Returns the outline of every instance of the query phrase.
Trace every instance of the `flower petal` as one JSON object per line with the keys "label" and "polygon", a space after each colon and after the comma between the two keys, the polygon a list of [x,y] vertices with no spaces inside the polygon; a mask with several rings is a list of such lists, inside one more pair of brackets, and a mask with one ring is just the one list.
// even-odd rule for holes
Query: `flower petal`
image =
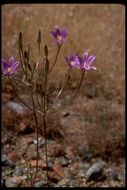
{"label": "flower petal", "polygon": [[75,61],[75,56],[76,55],[72,54],[70,56],[70,62],[73,61]]}
{"label": "flower petal", "polygon": [[86,62],[88,58],[88,52],[84,52],[84,62]]}
{"label": "flower petal", "polygon": [[50,31],[50,33],[56,40],[57,36],[56,32],[52,31]]}
{"label": "flower petal", "polygon": [[96,58],[97,57],[93,55],[89,57],[87,61],[87,64],[91,65],[95,60]]}
{"label": "flower petal", "polygon": [[17,67],[19,66],[19,62],[17,60],[13,65],[11,71],[13,73],[17,72]]}
{"label": "flower petal", "polygon": [[93,66],[91,66],[91,69],[96,70],[97,70],[97,68]]}
{"label": "flower petal", "polygon": [[14,57],[12,57],[14,56],[10,57],[9,64],[10,68],[14,63]]}
{"label": "flower petal", "polygon": [[66,38],[68,34],[67,29],[65,27],[61,32],[61,36],[64,38]]}
{"label": "flower petal", "polygon": [[56,35],[61,35],[60,29],[57,27],[56,28]]}
{"label": "flower petal", "polygon": [[5,69],[9,67],[9,65],[5,59],[3,57],[2,60],[2,68]]}
{"label": "flower petal", "polygon": [[90,66],[86,64],[84,67],[84,69],[88,71],[89,70],[92,68]]}

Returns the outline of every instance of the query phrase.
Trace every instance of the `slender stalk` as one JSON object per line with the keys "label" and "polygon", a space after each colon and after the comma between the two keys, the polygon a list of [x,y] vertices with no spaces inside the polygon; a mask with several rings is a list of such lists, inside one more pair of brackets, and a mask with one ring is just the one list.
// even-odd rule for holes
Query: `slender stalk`
{"label": "slender stalk", "polygon": [[38,141],[39,135],[39,130],[37,117],[35,108],[35,104],[33,94],[33,86],[30,86],[31,94],[31,98],[33,107],[33,111],[35,119],[37,134],[37,155],[36,166],[36,170],[34,178],[32,182],[32,185],[34,185],[37,175],[38,170],[38,166],[39,152],[39,139]]}
{"label": "slender stalk", "polygon": [[57,101],[61,94],[63,90],[67,80],[70,73],[70,69],[68,68],[67,72],[64,79],[63,83],[55,99],[53,103],[48,110],[49,113],[50,111],[53,107]]}
{"label": "slender stalk", "polygon": [[44,130],[45,140],[45,150],[46,164],[46,169],[47,183],[48,188],[49,186],[49,182],[48,169],[48,161],[47,148],[47,140],[46,127],[46,114],[44,114],[43,119]]}
{"label": "slender stalk", "polygon": [[[83,71],[81,77],[79,84],[79,85],[74,94],[69,101],[65,103],[62,105],[63,107],[70,104],[71,102],[72,104],[72,102],[76,96],[80,89],[84,76],[85,73]],[[50,112],[50,111],[53,107],[55,103],[58,98],[56,96],[56,100],[55,101],[49,109],[48,112]],[[59,111],[60,109],[55,110],[57,111],[53,111],[53,113],[55,113]]]}
{"label": "slender stalk", "polygon": [[46,172],[47,179],[47,185],[49,188],[49,183],[48,168],[48,162],[47,147],[47,140],[46,125],[46,110],[47,112],[46,107],[46,98],[47,84],[47,74],[45,75],[45,79],[44,94],[44,112],[43,121],[44,129],[45,143],[45,153],[46,161],[46,165],[47,171],[46,169],[47,173]]}
{"label": "slender stalk", "polygon": [[57,53],[53,64],[48,73],[49,74],[52,70],[56,63],[59,53],[61,46],[58,46]]}

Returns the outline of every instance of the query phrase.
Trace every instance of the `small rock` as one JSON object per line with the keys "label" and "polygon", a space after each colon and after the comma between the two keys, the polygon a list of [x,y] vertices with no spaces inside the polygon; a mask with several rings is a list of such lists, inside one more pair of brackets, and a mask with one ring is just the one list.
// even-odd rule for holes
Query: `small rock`
{"label": "small rock", "polygon": [[8,159],[6,155],[2,155],[2,166],[8,166],[12,168],[16,166],[15,165],[10,159]]}
{"label": "small rock", "polygon": [[65,152],[64,153],[64,148],[62,144],[52,143],[54,144],[50,144],[48,148],[49,154],[50,156],[57,157],[63,156]]}
{"label": "small rock", "polygon": [[[44,170],[47,170],[47,167],[45,162],[41,160],[38,160],[38,167],[40,167]],[[29,163],[31,166],[32,167],[36,167],[36,160],[31,160]],[[52,170],[52,168],[51,164],[48,164],[48,170]]]}
{"label": "small rock", "polygon": [[56,173],[57,174],[61,177],[63,178],[64,176],[64,172],[63,168],[62,168],[60,163],[58,161],[56,162],[55,163],[53,167],[53,168]]}
{"label": "small rock", "polygon": [[90,161],[93,157],[92,153],[88,152],[86,152],[83,158],[85,161]]}
{"label": "small rock", "polygon": [[32,144],[30,144],[27,150],[27,155],[28,159],[32,159],[30,158],[35,159],[37,158],[36,148],[36,145]]}
{"label": "small rock", "polygon": [[21,166],[17,166],[16,165],[15,170],[14,172],[16,176],[22,176],[23,174],[23,168]]}
{"label": "small rock", "polygon": [[60,180],[57,185],[59,186],[57,187],[64,187],[68,186],[68,183],[69,179],[68,181],[65,177],[64,179]]}
{"label": "small rock", "polygon": [[28,125],[23,124],[25,123],[20,123],[19,126],[18,130],[19,128],[19,134],[23,134],[21,135],[26,134],[27,134],[27,135],[32,133],[36,131],[35,130],[32,126]]}
{"label": "small rock", "polygon": [[27,109],[26,107],[21,104],[11,101],[10,100],[7,104],[7,105],[10,109],[11,110],[17,113],[18,114],[25,114],[25,113]]}
{"label": "small rock", "polygon": [[10,152],[9,152],[7,156],[11,161],[15,163],[16,162],[19,160],[19,157],[16,151],[12,151]]}
{"label": "small rock", "polygon": [[5,186],[8,187],[18,187],[18,185],[15,180],[9,179],[8,178],[5,182]]}
{"label": "small rock", "polygon": [[70,113],[68,112],[63,111],[65,112],[62,113],[63,117],[66,117],[70,115]]}
{"label": "small rock", "polygon": [[103,177],[102,173],[103,175],[103,170],[106,164],[104,161],[99,161],[101,162],[98,162],[94,164],[90,167],[86,173],[86,180],[87,182],[90,181],[94,180],[95,181],[101,178],[102,175]]}
{"label": "small rock", "polygon": [[60,162],[63,167],[68,166],[69,162],[68,159],[64,158],[66,157],[61,157],[60,160]]}
{"label": "small rock", "polygon": [[44,187],[44,184],[46,184],[42,181],[35,183],[34,187]]}
{"label": "small rock", "polygon": [[119,180],[118,173],[115,171],[109,171],[107,174],[107,178],[110,180]]}

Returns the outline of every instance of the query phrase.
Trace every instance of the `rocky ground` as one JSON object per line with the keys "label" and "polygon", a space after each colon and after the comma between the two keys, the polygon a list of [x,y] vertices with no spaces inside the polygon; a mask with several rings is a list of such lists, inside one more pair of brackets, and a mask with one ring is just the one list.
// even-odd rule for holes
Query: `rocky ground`
{"label": "rocky ground", "polygon": [[[53,122],[54,118],[50,117],[48,122],[50,126],[47,131],[48,161],[48,167],[50,182],[50,186],[55,187],[125,187],[125,160],[121,153],[116,159],[111,158],[107,154],[108,160],[105,156],[96,155],[89,149],[85,149],[85,145],[83,146],[85,139],[79,133],[83,132],[76,128],[76,126],[80,126],[80,122],[82,122],[83,116],[77,114],[72,105],[70,108],[71,109],[65,108],[59,113],[59,122]],[[30,171],[30,163],[31,165],[31,172],[35,174],[36,158],[36,143],[37,145],[36,132],[34,126],[34,120],[30,119],[28,124],[28,118],[32,118],[33,114],[29,111],[21,104],[11,97],[11,95],[3,92],[3,110],[4,118],[2,136],[2,186],[11,187],[29,187],[30,183],[28,175]],[[45,159],[44,140],[44,136],[40,134],[39,137],[39,167],[36,182],[34,185],[36,187],[42,187],[46,186],[46,166]],[[74,138],[76,142],[78,134],[81,139],[80,143],[76,146],[74,143]],[[76,105],[79,103],[75,103],[75,107]],[[40,117],[38,121],[41,121]],[[6,122],[6,128],[4,127]],[[73,136],[72,140],[70,136]],[[78,102],[80,98],[76,101]],[[79,122],[78,124],[75,122]]]}

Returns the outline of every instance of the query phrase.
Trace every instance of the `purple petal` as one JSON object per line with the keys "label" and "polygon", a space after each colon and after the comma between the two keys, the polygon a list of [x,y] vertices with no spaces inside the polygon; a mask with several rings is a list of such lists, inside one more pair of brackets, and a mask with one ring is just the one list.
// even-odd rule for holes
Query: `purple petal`
{"label": "purple petal", "polygon": [[85,52],[84,55],[84,62],[86,62],[88,58],[88,52]]}
{"label": "purple petal", "polygon": [[83,60],[78,54],[78,59],[80,63],[80,65],[83,64]]}
{"label": "purple petal", "polygon": [[76,55],[72,54],[70,56],[70,62],[75,60],[75,56]]}
{"label": "purple petal", "polygon": [[10,57],[9,64],[9,66],[12,66],[14,63],[14,57],[12,57],[14,56]]}
{"label": "purple petal", "polygon": [[86,65],[85,64],[84,69],[88,71],[89,70],[92,68],[88,65]]}
{"label": "purple petal", "polygon": [[93,66],[91,66],[91,69],[96,70],[97,70],[97,68]]}
{"label": "purple petal", "polygon": [[2,67],[3,69],[7,69],[9,66],[9,65],[5,59],[3,57],[2,59]]}
{"label": "purple petal", "polygon": [[95,61],[96,57],[96,56],[93,55],[89,57],[87,61],[88,64],[90,65]]}
{"label": "purple petal", "polygon": [[61,32],[61,36],[64,38],[66,38],[68,34],[67,29],[65,27]]}
{"label": "purple petal", "polygon": [[18,65],[19,67],[19,62],[17,60],[13,65],[11,71],[13,73],[15,73],[17,70]]}
{"label": "purple petal", "polygon": [[50,33],[56,40],[57,36],[56,32],[52,31]]}
{"label": "purple petal", "polygon": [[56,28],[56,35],[61,35],[60,29],[57,27]]}
{"label": "purple petal", "polygon": [[79,57],[75,58],[74,65],[72,66],[80,68],[80,63],[78,58]]}

